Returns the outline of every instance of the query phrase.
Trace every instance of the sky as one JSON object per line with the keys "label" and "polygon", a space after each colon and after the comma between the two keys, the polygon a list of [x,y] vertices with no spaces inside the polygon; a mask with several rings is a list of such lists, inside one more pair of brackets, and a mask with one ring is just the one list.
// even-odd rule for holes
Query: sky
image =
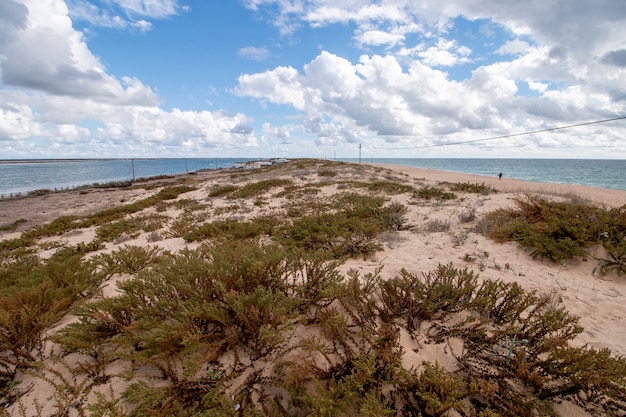
{"label": "sky", "polygon": [[[626,81],[626,1],[618,0],[101,0],[0,0],[0,159],[47,158],[237,157],[392,158],[626,158],[626,119]],[[571,128],[523,134],[590,122],[600,122]]]}

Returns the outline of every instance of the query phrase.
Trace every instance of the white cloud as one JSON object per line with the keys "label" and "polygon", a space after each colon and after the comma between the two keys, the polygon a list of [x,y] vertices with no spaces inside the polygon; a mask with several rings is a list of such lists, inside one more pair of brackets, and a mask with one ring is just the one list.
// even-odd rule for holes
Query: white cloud
{"label": "white cloud", "polygon": [[[244,149],[258,147],[258,142],[248,117],[240,113],[174,110],[166,111],[156,106],[162,101],[152,90],[138,79],[130,76],[117,77],[109,74],[96,56],[89,49],[81,33],[74,29],[64,2],[60,0],[9,0],[0,7],[4,13],[0,18],[0,77],[4,88],[0,89],[0,142],[11,143],[10,152],[25,157],[34,157],[33,140],[38,142],[37,153],[53,147],[63,148],[65,156],[77,155],[120,156],[133,152],[138,155],[153,156],[174,155],[192,151],[198,156],[214,147]],[[120,4],[139,13],[154,17],[172,13],[174,2],[129,2]]]}
{"label": "white cloud", "polygon": [[299,110],[303,110],[305,104],[304,93],[301,88],[299,81],[299,75],[295,69],[290,67],[279,67],[273,70],[264,73],[254,74],[245,74],[240,76],[238,80],[239,84],[236,90],[237,94],[250,96],[257,98],[267,98],[270,102],[278,104],[288,104]]}
{"label": "white cloud", "polygon": [[177,0],[111,0],[111,2],[117,5],[127,13],[152,18],[165,18],[177,14],[179,7]]}
{"label": "white cloud", "polygon": [[471,53],[471,49],[463,46],[459,46],[456,41],[451,41],[440,38],[436,46],[432,46],[425,50],[417,53],[424,63],[430,66],[446,66],[450,67],[462,63],[471,62],[468,57]]}
{"label": "white cloud", "polygon": [[531,46],[525,41],[518,39],[513,40],[509,41],[502,45],[496,52],[496,53],[504,55],[520,55],[524,54],[530,50]]}
{"label": "white cloud", "polygon": [[266,48],[262,48],[249,46],[250,47],[243,47],[238,50],[238,55],[244,58],[259,62],[266,60],[270,57],[270,53]]}
{"label": "white cloud", "polygon": [[22,0],[27,10],[23,25],[17,29],[10,30],[10,41],[0,44],[0,74],[3,85],[30,89],[53,95],[60,95],[87,99],[98,102],[114,104],[156,105],[159,100],[150,87],[146,86],[138,80],[130,77],[119,79],[106,73],[105,68],[88,48],[81,33],[74,30],[64,2],[60,0]]}
{"label": "white cloud", "polygon": [[182,11],[186,12],[191,9],[187,6],[181,6],[177,0],[110,0],[105,3],[106,8],[100,7],[93,3],[87,0],[67,0],[69,11],[69,16],[73,19],[87,22],[93,26],[121,29],[134,29],[144,32],[149,31],[152,27],[152,23],[146,19],[164,19],[178,14]]}
{"label": "white cloud", "polygon": [[[288,104],[308,115],[305,131],[325,140],[317,144],[344,143],[380,135],[390,142],[419,138],[432,143],[443,143],[464,140],[475,130],[482,136],[499,135],[513,131],[541,129],[548,125],[561,125],[573,121],[598,119],[617,110],[606,93],[598,92],[594,93],[581,86],[574,86],[564,90],[552,91],[544,84],[530,80],[527,84],[543,94],[540,98],[521,97],[513,75],[533,74],[549,58],[544,50],[543,55],[531,54],[535,59],[525,56],[511,63],[498,63],[475,70],[471,78],[460,82],[449,79],[446,74],[414,60],[408,68],[403,68],[398,60],[391,56],[362,56],[357,65],[327,52],[323,52],[303,68],[302,74],[293,68],[280,68],[260,74],[246,75],[239,78],[238,92],[275,104]],[[490,145],[480,144],[485,150]],[[524,144],[525,138],[516,141]]]}
{"label": "white cloud", "polygon": [[387,45],[391,46],[399,44],[405,39],[404,35],[400,34],[390,33],[385,31],[377,30],[368,30],[356,36],[357,42],[362,45],[372,45],[376,46],[381,45]]}
{"label": "white cloud", "polygon": [[74,20],[87,22],[93,26],[118,29],[136,29],[142,32],[147,32],[152,28],[152,24],[144,19],[134,20],[130,20],[125,17],[100,8],[93,4],[85,0],[70,0],[67,2],[69,10],[69,16]]}
{"label": "white cloud", "polygon": [[[148,31],[155,19],[164,19],[190,9],[176,0],[112,0],[98,3],[79,0],[0,0],[0,140],[18,154],[32,151],[32,137],[41,145],[63,146],[62,137],[79,153],[102,144],[104,153],[127,152],[196,152],[211,148],[246,149],[258,147],[267,141],[304,147],[300,134],[323,146],[353,144],[359,141],[437,144],[605,118],[626,113],[626,14],[622,0],[558,0],[532,3],[491,0],[279,0],[244,0],[244,5],[275,24],[282,34],[293,34],[304,25],[319,31],[337,23],[351,29],[353,40],[344,44],[361,48],[362,57],[352,60],[324,51],[304,58],[309,62],[279,66],[264,72],[242,74],[231,93],[259,100],[266,111],[270,104],[294,108],[284,126],[265,124],[258,140],[250,117],[237,113],[159,109],[161,99],[153,88],[130,74],[112,74],[90,50],[82,33],[73,27],[72,21],[95,26]],[[620,130],[607,128],[593,133],[593,144],[626,151]],[[566,143],[584,146],[585,132],[537,139],[536,147]],[[248,46],[237,51],[241,57],[261,61],[270,57],[267,49]],[[467,35],[461,24],[473,27],[475,38]],[[511,140],[511,146],[519,147],[530,139]],[[493,143],[474,145],[484,150],[495,148]]]}

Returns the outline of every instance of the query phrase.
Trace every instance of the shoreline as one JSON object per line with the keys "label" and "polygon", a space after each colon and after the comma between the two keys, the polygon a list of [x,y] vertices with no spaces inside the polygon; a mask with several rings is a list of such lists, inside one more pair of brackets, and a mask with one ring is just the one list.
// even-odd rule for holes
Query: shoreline
{"label": "shoreline", "polygon": [[596,187],[585,185],[529,181],[525,180],[504,177],[500,180],[497,176],[493,177],[476,174],[459,173],[452,171],[448,171],[389,164],[374,164],[370,165],[405,173],[415,177],[423,177],[427,180],[435,180],[441,182],[477,182],[497,188],[504,192],[522,193],[527,192],[537,192],[560,195],[573,194],[600,204],[605,204],[615,207],[620,207],[626,204],[626,191],[616,189]]}
{"label": "shoreline", "polygon": [[[503,180],[500,184],[507,182],[520,181],[519,187],[525,187],[527,183],[539,184],[534,188],[550,192],[556,188],[577,186],[626,192],[626,187],[622,182],[616,183],[600,179],[592,182],[597,182],[602,184],[585,184],[569,182],[560,178],[558,182],[534,178],[526,179],[522,176],[515,176],[516,171],[512,172],[510,178],[508,173],[503,170],[504,174]],[[0,166],[48,164],[61,163],[77,163],[93,161],[101,162],[108,161],[154,161],[158,160],[169,161],[187,160],[191,161],[198,160],[208,160],[208,158],[97,158],[69,159],[48,159],[0,160]],[[489,178],[495,178],[498,171],[497,166],[493,173],[488,173],[476,171],[481,173],[464,172],[450,169],[450,167],[429,167],[415,166],[390,159],[389,163],[382,159],[374,162],[365,161],[361,164],[373,166],[383,166],[389,169],[398,170],[415,170],[429,173],[444,172],[454,175],[476,176],[479,180],[485,181]],[[31,181],[30,188],[0,191],[0,199],[5,199],[23,196],[39,191],[47,190],[54,191],[92,187],[96,185],[103,186],[110,182],[125,181],[131,181],[132,176],[123,179],[95,180],[59,186],[58,184],[37,186],[35,182]],[[162,175],[173,176],[184,175],[188,173],[194,173],[206,170],[214,170],[208,166],[198,169],[194,168],[190,170],[180,168],[175,172],[150,174],[141,176],[136,180]],[[344,160],[318,159],[322,161],[338,161],[356,164],[359,162],[351,160]],[[295,158],[291,161],[306,160],[310,158]],[[235,158],[219,158],[219,160],[230,160]],[[234,167],[221,167],[218,169],[229,169]]]}

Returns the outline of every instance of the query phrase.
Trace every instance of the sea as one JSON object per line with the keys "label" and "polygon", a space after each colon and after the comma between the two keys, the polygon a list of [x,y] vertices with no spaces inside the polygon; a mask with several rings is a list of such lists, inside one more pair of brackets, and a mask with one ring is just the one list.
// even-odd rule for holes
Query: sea
{"label": "sea", "polygon": [[[234,167],[241,163],[255,160],[250,158],[168,158],[164,159],[87,159],[6,160],[0,161],[0,198],[9,198],[38,190],[60,190],[87,185],[102,184],[165,175],[183,174],[203,170],[225,169]],[[370,158],[362,160],[352,159],[336,159],[343,161],[361,163],[387,164],[492,176],[502,173],[504,178],[512,178],[540,182],[578,184],[611,189],[626,190],[626,160],[558,159],[478,159],[414,158],[408,159],[386,158]]]}

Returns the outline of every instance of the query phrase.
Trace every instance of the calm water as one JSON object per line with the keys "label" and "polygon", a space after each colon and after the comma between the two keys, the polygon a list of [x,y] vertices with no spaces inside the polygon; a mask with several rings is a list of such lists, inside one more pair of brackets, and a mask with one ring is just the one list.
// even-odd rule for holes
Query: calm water
{"label": "calm water", "polygon": [[[58,189],[77,186],[128,180],[133,178],[133,163],[135,178],[177,174],[204,169],[231,168],[236,162],[248,160],[250,158],[220,158],[216,159],[137,159],[133,161],[124,159],[106,160],[57,160],[0,162],[0,194],[6,197],[11,194],[22,193],[39,189]],[[495,159],[380,159],[362,159],[363,163],[381,163],[492,176],[502,172],[505,178],[514,178],[533,181],[578,184],[607,188],[626,190],[626,160]],[[343,159],[358,163],[358,159]]]}
{"label": "calm water", "polygon": [[236,162],[247,160],[247,158],[232,159],[222,158],[220,159],[139,159],[85,160],[49,160],[0,162],[0,194],[6,196],[11,194],[20,193],[41,189],[47,189],[51,190],[100,183],[129,180],[134,178],[142,178],[160,175],[173,175],[205,169],[232,168]]}

